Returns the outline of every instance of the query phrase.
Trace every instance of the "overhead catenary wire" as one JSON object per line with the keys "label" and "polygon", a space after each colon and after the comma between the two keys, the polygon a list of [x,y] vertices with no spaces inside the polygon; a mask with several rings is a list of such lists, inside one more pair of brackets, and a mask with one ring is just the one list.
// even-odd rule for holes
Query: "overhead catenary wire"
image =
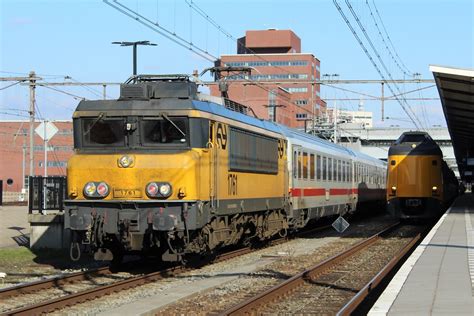
{"label": "overhead catenary wire", "polygon": [[17,85],[23,81],[18,81],[16,82],[15,82],[6,86],[0,88],[0,91],[14,86]]}
{"label": "overhead catenary wire", "polygon": [[[391,80],[393,80],[391,73],[385,64],[378,51],[374,45],[370,37],[366,31],[359,18],[357,14],[351,5],[349,0],[345,0],[346,4],[348,7],[367,41],[371,47],[380,63],[384,69]],[[403,97],[401,98],[406,105],[402,107],[405,112],[410,111],[413,116],[415,125],[418,128],[423,127],[423,126],[411,107]],[[399,88],[397,84],[393,84],[400,95],[402,93]],[[389,89],[392,91],[391,87],[392,86],[388,85]],[[388,82],[385,83],[388,84]]]}
{"label": "overhead catenary wire", "polygon": [[[385,76],[376,62],[364,44],[342,9],[337,0],[333,0],[333,2],[340,14],[344,21],[351,31],[353,35],[372,64],[381,77],[386,83],[385,83],[394,96],[395,94],[390,84],[386,80]],[[401,106],[416,128],[420,128],[414,117],[412,113],[409,111],[398,97],[395,97]],[[347,5],[350,6],[350,4]]]}
{"label": "overhead catenary wire", "polygon": [[[366,4],[369,9],[370,15],[377,29],[379,36],[380,36],[385,47],[391,57],[393,61],[404,75],[411,75],[411,72],[406,69],[406,66],[405,69],[401,66],[401,59],[397,56],[400,61],[400,64],[399,62],[392,52],[392,49],[390,49],[380,28],[374,15],[372,11],[372,9],[368,1],[369,0],[366,0]],[[388,38],[388,34],[385,29],[385,33]]]}
{"label": "overhead catenary wire", "polygon": [[127,16],[133,19],[147,27],[172,41],[181,46],[189,50],[203,58],[211,62],[213,62],[218,59],[218,58],[209,53],[190,42],[173,32],[161,26],[158,22],[154,22],[140,14],[134,11],[116,0],[111,1],[107,0],[102,0],[107,4]]}
{"label": "overhead catenary wire", "polygon": [[[68,79],[78,84],[78,85],[91,93],[96,96],[101,97],[103,96],[101,92],[96,89],[93,88],[88,86],[87,84],[84,84],[77,80],[69,76],[66,78]],[[106,94],[105,96],[108,98],[110,97]]]}
{"label": "overhead catenary wire", "polygon": [[83,97],[67,92],[60,89],[51,87],[45,84],[37,83],[36,82],[36,86],[40,86],[57,92],[67,95],[79,100],[87,100],[87,98]]}
{"label": "overhead catenary wire", "polygon": [[405,68],[407,72],[411,74],[411,71],[406,66],[403,62],[403,61],[398,54],[396,49],[387,31],[379,12],[374,0],[372,0],[374,8],[375,8],[376,14],[377,15],[379,19],[386,36],[391,46],[401,65]]}

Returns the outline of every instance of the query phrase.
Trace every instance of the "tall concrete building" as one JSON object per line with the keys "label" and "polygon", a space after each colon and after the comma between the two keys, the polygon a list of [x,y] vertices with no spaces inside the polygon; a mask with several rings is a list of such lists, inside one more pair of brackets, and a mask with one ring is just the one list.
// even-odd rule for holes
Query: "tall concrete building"
{"label": "tall concrete building", "polygon": [[[251,74],[231,74],[227,77],[229,98],[250,107],[259,118],[272,120],[296,128],[303,128],[305,124],[325,111],[326,105],[320,98],[320,86],[313,83],[320,78],[320,62],[312,53],[301,53],[301,40],[292,30],[263,30],[247,31],[245,37],[238,39],[237,54],[233,55],[222,55],[220,61],[220,67],[252,67]],[[211,85],[211,95],[220,96],[218,85]]]}

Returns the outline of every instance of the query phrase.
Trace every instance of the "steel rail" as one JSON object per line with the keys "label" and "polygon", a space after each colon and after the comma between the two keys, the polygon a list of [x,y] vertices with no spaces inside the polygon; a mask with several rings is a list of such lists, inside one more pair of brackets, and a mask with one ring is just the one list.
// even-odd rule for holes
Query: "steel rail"
{"label": "steel rail", "polygon": [[358,308],[368,295],[377,288],[380,283],[394,268],[404,258],[406,254],[413,250],[421,239],[421,234],[417,234],[414,238],[403,247],[370,281],[348,302],[340,309],[337,315],[349,315]]}
{"label": "steel rail", "polygon": [[[88,300],[152,282],[190,270],[190,268],[183,266],[178,266],[170,268],[120,281],[110,284],[86,290],[73,294],[53,299],[2,313],[1,315],[27,315],[44,313],[83,302]],[[72,282],[86,280],[91,276],[95,274],[108,274],[112,273],[107,266],[97,269],[84,272],[79,272],[68,275],[25,284],[5,289],[0,291],[0,298],[8,297],[14,295],[30,293],[40,289],[45,289]],[[217,255],[215,262],[219,262],[227,260],[253,252],[255,249],[251,247],[246,247]],[[299,232],[296,236],[305,236],[325,230],[332,226],[328,225]],[[288,238],[282,237],[269,242],[267,246],[271,246],[285,242]]]}
{"label": "steel rail", "polygon": [[240,303],[221,313],[220,315],[232,315],[253,314],[261,307],[289,293],[294,289],[302,285],[307,281],[321,274],[325,271],[347,258],[376,242],[383,235],[400,225],[400,223],[395,223],[370,237],[355,244],[346,250],[327,259],[273,287],[265,291],[260,294]]}
{"label": "steel rail", "polygon": [[[107,285],[94,288],[69,295],[53,299],[2,313],[1,315],[27,315],[44,313],[83,302],[92,299],[149,283],[190,270],[190,268],[183,266],[174,267],[143,275],[134,277]],[[80,272],[63,277],[54,278],[47,280],[30,283],[3,290],[4,297],[20,293],[28,293],[40,289],[49,288],[56,285],[68,283],[74,281],[86,280],[88,276],[98,272],[94,271]],[[218,255],[214,262],[219,262],[227,260],[253,252],[255,249],[250,247],[246,247]],[[311,233],[316,233],[331,226],[324,226],[301,232],[296,235],[307,235]],[[287,238],[280,238],[269,242],[268,246],[279,244],[287,240]],[[103,270],[105,274],[109,268],[105,267],[96,270]]]}
{"label": "steel rail", "polygon": [[0,300],[12,296],[22,294],[26,294],[34,292],[40,290],[52,288],[52,287],[78,281],[88,280],[91,276],[96,275],[106,275],[112,273],[108,267],[102,267],[96,269],[78,272],[60,276],[45,279],[27,283],[5,288],[0,290]]}

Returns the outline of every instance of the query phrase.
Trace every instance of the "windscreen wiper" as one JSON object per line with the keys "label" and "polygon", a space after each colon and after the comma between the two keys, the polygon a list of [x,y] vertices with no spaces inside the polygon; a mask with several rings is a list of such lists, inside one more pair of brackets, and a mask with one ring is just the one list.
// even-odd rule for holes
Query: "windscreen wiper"
{"label": "windscreen wiper", "polygon": [[86,135],[87,135],[97,123],[103,119],[106,115],[104,112],[100,112],[98,116],[94,121],[89,127],[87,131],[83,134]]}
{"label": "windscreen wiper", "polygon": [[186,137],[186,134],[171,120],[166,114],[162,114],[162,117],[171,124],[181,133],[183,137]]}

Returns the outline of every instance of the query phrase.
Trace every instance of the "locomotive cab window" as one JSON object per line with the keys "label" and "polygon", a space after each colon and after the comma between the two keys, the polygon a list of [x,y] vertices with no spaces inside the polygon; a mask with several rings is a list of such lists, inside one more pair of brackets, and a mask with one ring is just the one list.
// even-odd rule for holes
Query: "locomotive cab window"
{"label": "locomotive cab window", "polygon": [[178,145],[187,144],[187,139],[186,135],[187,129],[187,119],[183,118],[168,117],[161,119],[152,119],[144,118],[140,123],[140,127],[141,143],[146,146],[161,145],[161,144]]}
{"label": "locomotive cab window", "polygon": [[96,147],[110,145],[108,146],[122,147],[126,145],[125,128],[124,130],[125,119],[104,119],[100,116],[96,118],[86,118],[82,119],[82,144],[86,147]]}

